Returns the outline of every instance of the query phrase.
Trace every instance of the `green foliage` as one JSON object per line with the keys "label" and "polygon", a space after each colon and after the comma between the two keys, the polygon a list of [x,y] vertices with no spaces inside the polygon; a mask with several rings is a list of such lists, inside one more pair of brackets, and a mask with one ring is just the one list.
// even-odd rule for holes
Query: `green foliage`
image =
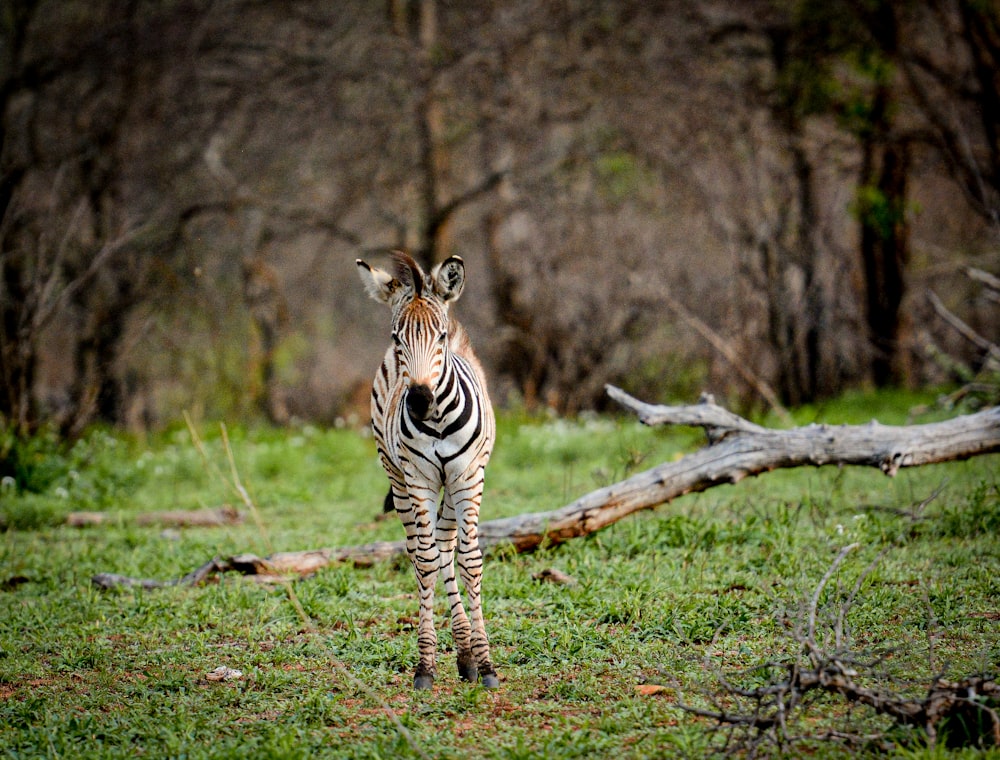
{"label": "green foliage", "polygon": [[643,168],[633,154],[625,151],[615,151],[599,155],[595,162],[595,169],[601,190],[605,197],[614,202],[621,202],[638,193],[649,180]]}
{"label": "green foliage", "polygon": [[963,503],[948,504],[933,522],[935,532],[942,537],[958,538],[1000,536],[1000,483],[995,479],[990,481],[984,480],[974,486]]}
{"label": "green foliage", "polygon": [[30,492],[26,493],[20,498],[14,498],[13,489],[5,488],[5,497],[0,505],[0,530],[33,530],[48,526],[53,526],[63,521],[67,510],[62,508],[51,500]]}
{"label": "green foliage", "polygon": [[[795,649],[787,636],[838,550],[851,542],[862,544],[830,580],[819,608],[824,622],[882,549],[889,549],[863,584],[847,622],[859,647],[896,648],[885,666],[897,682],[917,691],[944,667],[949,676],[1000,668],[1000,635],[994,619],[1000,574],[997,456],[904,471],[892,480],[875,471],[831,468],[777,472],[688,496],[588,537],[526,555],[496,550],[486,562],[484,605],[502,686],[496,693],[459,682],[443,598],[437,599],[440,636],[439,679],[432,694],[414,694],[409,687],[416,651],[414,579],[406,561],[365,568],[330,567],[291,586],[309,621],[301,620],[287,590],[230,575],[206,587],[97,592],[88,579],[99,571],[165,579],[178,577],[214,556],[304,549],[400,538],[397,520],[377,520],[385,483],[370,436],[349,430],[247,428],[228,431],[235,463],[265,523],[165,532],[133,521],[142,512],[240,503],[223,481],[230,468],[220,430],[204,426],[202,458],[186,428],[169,431],[141,446],[97,431],[69,450],[52,450],[54,473],[37,492],[5,491],[2,508],[9,522],[0,542],[0,756],[133,757],[531,758],[711,756],[716,748],[707,723],[678,709],[679,699],[702,706],[721,695],[718,670],[751,687],[765,677],[759,666]],[[497,452],[488,474],[484,519],[554,508],[591,489],[701,446],[698,434],[644,428],[628,418],[551,419],[501,416]],[[903,393],[851,397],[797,413],[803,422],[905,421],[916,397]],[[887,720],[829,700],[799,729],[817,735],[828,729],[886,730]],[[113,512],[116,519],[82,531],[60,524],[61,516],[80,502]],[[533,577],[551,567],[573,576],[572,586],[536,581]],[[819,741],[809,751],[820,757],[854,757],[853,751]],[[214,683],[205,676],[221,664],[242,671],[240,680]],[[943,485],[916,523],[903,514]],[[664,687],[651,696],[636,689],[651,683]],[[910,748],[905,756],[936,757]]]}
{"label": "green foliage", "polygon": [[854,202],[851,209],[853,214],[866,226],[872,228],[884,240],[889,240],[894,237],[896,229],[904,222],[908,209],[907,205],[904,200],[898,197],[890,197],[878,187],[871,185],[862,185],[856,188]]}
{"label": "green foliage", "polygon": [[6,427],[0,430],[0,506],[0,530],[37,527],[59,521],[68,511],[102,509],[111,506],[135,481],[138,474],[131,464],[122,462],[122,456],[128,456],[128,445],[124,440],[98,427],[72,444],[63,442],[53,429],[45,429],[30,438],[19,437]]}
{"label": "green foliage", "polygon": [[0,477],[4,493],[31,492],[37,493],[45,490],[66,471],[64,452],[64,447],[55,429],[46,428],[37,434],[28,438],[20,437],[12,426],[2,425],[0,429]]}

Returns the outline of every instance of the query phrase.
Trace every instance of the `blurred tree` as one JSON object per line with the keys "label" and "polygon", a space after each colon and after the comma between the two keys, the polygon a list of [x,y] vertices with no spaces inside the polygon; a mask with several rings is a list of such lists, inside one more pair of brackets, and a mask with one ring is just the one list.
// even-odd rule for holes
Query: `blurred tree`
{"label": "blurred tree", "polygon": [[908,87],[925,122],[925,129],[917,136],[935,148],[972,207],[993,225],[995,231],[1000,235],[1000,5],[976,0],[935,0],[929,3],[922,19],[921,33],[911,40],[905,39],[900,61]]}
{"label": "blurred tree", "polygon": [[461,68],[475,51],[450,45],[439,39],[439,13],[437,0],[391,0],[392,32],[409,47],[412,64],[410,77],[415,94],[412,118],[417,150],[418,220],[416,228],[399,247],[411,247],[416,259],[427,269],[453,253],[454,240],[451,229],[455,214],[482,195],[495,189],[504,173],[491,168],[466,187],[447,187],[455,184],[452,152],[461,148],[454,139],[449,139],[449,131],[455,132],[456,125],[448,123],[446,103],[461,100],[461,95],[453,89],[457,82],[450,81],[455,70]]}
{"label": "blurred tree", "polygon": [[791,18],[790,47],[795,77],[784,86],[803,114],[835,113],[841,126],[856,139],[860,158],[853,210],[859,223],[858,245],[864,284],[864,312],[868,335],[871,378],[878,387],[906,384],[911,376],[910,359],[903,337],[906,320],[903,309],[910,258],[910,218],[914,210],[909,196],[915,146],[931,147],[944,162],[975,208],[996,225],[1000,182],[1000,23],[1000,5],[969,0],[948,0],[927,4],[888,0],[866,3],[801,0]]}
{"label": "blurred tree", "polygon": [[896,124],[902,92],[898,74],[901,28],[907,21],[900,16],[905,3],[889,0],[867,3],[802,1],[795,22],[796,33],[800,38],[796,53],[799,60],[819,61],[817,80],[802,87],[791,86],[806,113],[833,111],[859,144],[860,166],[853,208],[860,225],[859,250],[864,280],[864,312],[868,332],[871,377],[878,388],[908,382],[907,355],[900,341],[906,268],[909,260],[908,188],[910,169],[910,135]]}
{"label": "blurred tree", "polygon": [[[835,291],[821,285],[822,225],[815,199],[815,165],[822,155],[817,142],[818,124],[831,121],[856,141],[858,164],[852,208],[858,224],[857,246],[865,330],[866,375],[879,387],[907,382],[907,352],[901,340],[909,247],[909,184],[914,124],[900,121],[901,102],[907,97],[899,68],[903,55],[901,39],[916,37],[923,19],[912,4],[890,0],[867,3],[801,0],[792,4],[766,2],[738,17],[711,24],[710,39],[736,40],[727,46],[727,54],[768,59],[768,68],[748,67],[750,90],[758,102],[766,104],[773,130],[781,137],[792,188],[788,203],[778,204],[767,214],[770,223],[750,226],[746,231],[747,247],[761,251],[760,284],[768,305],[768,339],[778,356],[778,385],[784,402],[797,404],[836,392],[843,380],[824,347],[830,338],[824,332],[835,328]],[[836,137],[825,138],[834,146]]]}
{"label": "blurred tree", "polygon": [[[863,3],[761,0],[750,3],[621,0],[560,4],[407,0],[281,3],[13,0],[2,15],[0,130],[0,361],[3,417],[33,424],[48,415],[72,430],[90,419],[167,418],[186,408],[214,415],[274,412],[274,398],[288,401],[278,415],[328,420],[377,359],[381,334],[357,291],[351,260],[374,251],[407,246],[426,265],[460,252],[479,273],[459,308],[504,396],[569,412],[600,404],[604,381],[650,383],[688,395],[705,383],[723,394],[773,384],[786,404],[823,397],[863,378],[898,378],[899,323],[912,309],[905,296],[910,199],[942,155],[972,204],[995,210],[997,37],[994,10],[970,0]],[[674,314],[691,313],[747,364],[736,374]]]}
{"label": "blurred tree", "polygon": [[[258,257],[244,259],[242,266],[244,298],[257,331],[260,344],[260,360],[262,388],[256,403],[260,406],[266,418],[273,424],[286,425],[290,417],[286,398],[276,376],[275,355],[281,335],[287,325],[288,319],[287,304],[275,271]],[[252,386],[247,391],[256,396]]]}
{"label": "blurred tree", "polygon": [[731,8],[704,6],[696,17],[697,35],[692,42],[699,60],[710,63],[699,75],[699,86],[714,103],[704,107],[708,127],[701,161],[716,170],[695,172],[703,193],[714,208],[714,223],[738,259],[738,288],[747,295],[737,308],[749,324],[762,316],[758,335],[744,329],[741,339],[765,376],[772,377],[782,404],[798,405],[834,393],[854,370],[841,344],[846,321],[840,305],[844,281],[838,271],[836,236],[828,233],[831,197],[820,189],[824,153],[845,151],[835,132],[817,123],[816,115],[823,110],[818,101],[829,77],[821,56],[812,56],[803,29],[787,5],[768,1]]}
{"label": "blurred tree", "polygon": [[[72,36],[71,23],[61,27],[49,46],[29,37],[32,28],[45,13],[33,4],[12,3],[4,17],[4,56],[0,101],[0,177],[0,323],[0,367],[5,391],[0,402],[0,413],[27,434],[40,422],[37,376],[40,344],[47,328],[75,311],[80,317],[71,332],[80,375],[57,418],[70,430],[98,415],[115,422],[119,396],[109,369],[115,341],[132,299],[128,287],[106,289],[106,282],[121,270],[130,234],[115,201],[107,164],[129,85],[126,67],[131,6],[123,6],[120,15],[110,14],[101,33]],[[85,103],[75,120],[57,126],[47,121],[55,108],[64,114],[94,91],[102,92],[99,104]],[[106,68],[118,79],[119,91],[101,91],[99,79]]]}

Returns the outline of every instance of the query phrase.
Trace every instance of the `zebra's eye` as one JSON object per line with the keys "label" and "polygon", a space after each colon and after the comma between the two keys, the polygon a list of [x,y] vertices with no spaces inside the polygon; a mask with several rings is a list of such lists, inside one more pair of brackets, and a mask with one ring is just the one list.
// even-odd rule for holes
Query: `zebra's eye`
{"label": "zebra's eye", "polygon": [[438,338],[438,342],[442,344],[443,344],[447,341],[448,335],[447,331],[443,331],[439,334]]}
{"label": "zebra's eye", "polygon": [[398,333],[399,332],[393,332],[391,336],[393,342],[397,347],[402,345],[402,341]]}

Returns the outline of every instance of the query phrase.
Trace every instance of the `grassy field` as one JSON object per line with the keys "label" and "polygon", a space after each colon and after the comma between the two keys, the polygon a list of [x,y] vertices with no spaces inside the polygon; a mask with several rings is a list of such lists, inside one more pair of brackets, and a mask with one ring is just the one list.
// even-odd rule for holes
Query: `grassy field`
{"label": "grassy field", "polygon": [[[485,609],[502,688],[494,693],[458,682],[452,653],[442,653],[434,692],[414,694],[409,687],[416,658],[416,584],[405,560],[366,568],[332,567],[288,586],[260,584],[236,575],[203,587],[101,592],[89,580],[99,571],[162,579],[176,578],[214,556],[318,548],[402,537],[397,520],[376,520],[385,486],[370,437],[350,429],[234,430],[229,432],[234,461],[258,508],[261,524],[175,530],[136,524],[140,512],[240,505],[225,483],[230,467],[217,426],[203,425],[204,459],[183,426],[142,443],[96,431],[65,453],[42,439],[22,455],[20,470],[1,484],[0,511],[0,757],[343,758],[618,758],[705,757],[719,750],[723,736],[679,707],[725,699],[721,676],[746,687],[761,683],[754,665],[800,655],[790,634],[803,622],[807,603],[842,547],[857,542],[817,600],[821,625],[862,579],[846,620],[856,649],[884,654],[878,673],[893,690],[919,697],[935,674],[962,675],[1000,668],[1000,456],[902,471],[894,480],[869,470],[826,468],[779,472],[683,498],[587,538],[525,556],[495,550],[485,568]],[[489,474],[483,519],[560,507],[578,495],[702,445],[695,431],[645,429],[630,419],[539,420],[505,416]],[[804,738],[788,756],[844,757],[858,753],[830,740],[810,739],[829,731],[884,732],[888,720],[823,696],[812,701],[792,728]],[[858,396],[799,414],[800,421],[903,423],[916,398]],[[921,758],[986,755],[922,748],[905,732],[889,756]],[[62,524],[74,509],[109,512],[104,525],[79,529]],[[532,577],[551,568],[574,577],[572,586],[536,581]],[[242,672],[239,679],[213,682],[207,675],[222,665]],[[916,521],[904,513],[942,489]],[[440,597],[441,648],[451,648]]]}

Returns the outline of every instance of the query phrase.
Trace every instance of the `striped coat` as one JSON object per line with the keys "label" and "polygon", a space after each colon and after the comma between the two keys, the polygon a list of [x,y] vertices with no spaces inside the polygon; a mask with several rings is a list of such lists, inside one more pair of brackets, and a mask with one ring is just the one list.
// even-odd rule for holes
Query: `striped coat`
{"label": "striped coat", "polygon": [[[449,304],[460,296],[465,282],[465,265],[459,257],[451,257],[426,275],[408,254],[395,253],[393,274],[357,260],[360,275],[369,295],[390,306],[392,314],[392,340],[374,380],[371,403],[372,425],[382,465],[389,477],[392,503],[405,528],[407,551],[417,577],[420,601],[418,636],[419,661],[414,678],[414,688],[431,688],[436,671],[436,631],[433,619],[433,602],[437,577],[442,576],[449,603],[460,677],[494,689],[499,683],[490,655],[481,605],[482,554],[477,537],[485,470],[495,439],[495,421],[482,370],[463,327],[449,315]],[[465,589],[467,608],[460,596],[455,567]]]}

